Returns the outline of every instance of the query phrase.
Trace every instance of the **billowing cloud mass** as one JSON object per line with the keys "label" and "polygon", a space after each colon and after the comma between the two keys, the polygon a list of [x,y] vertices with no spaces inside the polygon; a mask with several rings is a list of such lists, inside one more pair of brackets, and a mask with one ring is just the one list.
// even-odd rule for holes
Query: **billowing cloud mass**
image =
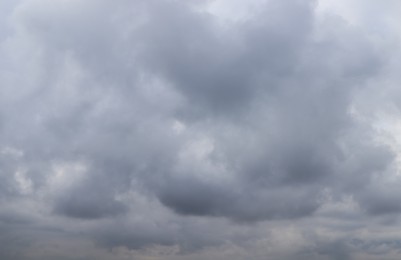
{"label": "billowing cloud mass", "polygon": [[401,124],[400,51],[401,29],[397,23],[401,7],[399,1],[331,0],[117,0],[3,0],[0,7],[0,259],[11,260],[67,259],[155,260],[326,259],[401,259],[401,190]]}

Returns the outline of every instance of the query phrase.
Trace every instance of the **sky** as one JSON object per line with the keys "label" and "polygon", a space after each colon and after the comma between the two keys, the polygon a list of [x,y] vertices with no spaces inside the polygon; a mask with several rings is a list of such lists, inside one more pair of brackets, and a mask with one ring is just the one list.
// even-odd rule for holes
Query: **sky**
{"label": "sky", "polygon": [[395,0],[116,0],[0,0],[0,259],[9,260],[267,260],[388,260],[401,258],[401,73],[401,29],[399,22],[401,3]]}

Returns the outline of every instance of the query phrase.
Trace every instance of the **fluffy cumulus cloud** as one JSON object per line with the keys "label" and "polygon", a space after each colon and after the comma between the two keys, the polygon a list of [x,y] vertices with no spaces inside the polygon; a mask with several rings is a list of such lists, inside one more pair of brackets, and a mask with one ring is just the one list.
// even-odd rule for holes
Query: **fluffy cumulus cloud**
{"label": "fluffy cumulus cloud", "polygon": [[20,260],[51,259],[133,259],[224,260],[256,259],[399,259],[401,247],[400,219],[401,207],[401,171],[400,54],[401,30],[397,22],[401,6],[398,1],[270,0],[196,0],[191,1],[169,0],[28,0],[14,1],[4,0],[0,5],[0,258]]}

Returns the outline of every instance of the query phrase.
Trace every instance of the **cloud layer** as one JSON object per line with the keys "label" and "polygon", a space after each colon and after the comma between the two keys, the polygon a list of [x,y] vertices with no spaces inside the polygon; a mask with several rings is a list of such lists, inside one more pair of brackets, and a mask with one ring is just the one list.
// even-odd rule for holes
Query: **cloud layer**
{"label": "cloud layer", "polygon": [[73,1],[28,0],[24,1],[5,1],[0,4],[0,183],[0,258],[13,259],[171,259],[399,259],[401,239],[398,214],[401,210],[399,186],[400,123],[399,114],[399,37],[401,32],[395,21],[400,7],[396,0],[378,4],[371,1],[320,1],[276,0],[232,1],[124,0],[112,2],[103,0]]}

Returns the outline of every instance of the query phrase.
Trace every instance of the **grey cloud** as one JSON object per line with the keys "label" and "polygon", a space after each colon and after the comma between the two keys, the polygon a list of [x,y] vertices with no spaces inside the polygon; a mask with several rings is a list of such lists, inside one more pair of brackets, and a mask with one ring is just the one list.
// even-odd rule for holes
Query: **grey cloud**
{"label": "grey cloud", "polygon": [[232,186],[230,191],[226,186],[220,187],[215,185],[204,183],[200,180],[188,180],[184,179],[170,183],[166,181],[166,186],[161,188],[158,196],[163,204],[171,208],[178,213],[186,215],[211,216],[226,216],[238,221],[251,221],[267,219],[296,218],[308,215],[318,208],[317,190],[297,189],[293,187],[282,187],[278,190],[272,186],[246,185],[242,187],[238,186]]}
{"label": "grey cloud", "polygon": [[76,190],[70,191],[61,198],[56,201],[55,212],[69,217],[87,219],[93,219],[118,215],[126,212],[127,211],[125,206],[114,199],[113,199],[111,195],[102,193],[102,190],[96,189],[96,187],[86,187],[91,189],[92,195],[88,191],[84,191]]}
{"label": "grey cloud", "polygon": [[[359,76],[343,74],[337,83],[329,78],[338,76],[339,71],[335,68],[327,67],[323,75],[316,75],[308,69],[307,64],[303,64],[302,70],[288,73],[281,81],[273,81],[274,91],[267,89],[252,100],[256,105],[240,115],[248,118],[249,127],[235,122],[238,118],[230,118],[231,127],[239,131],[239,135],[232,139],[224,137],[224,130],[233,131],[228,127],[216,135],[216,153],[223,153],[226,157],[224,161],[218,163],[225,165],[232,174],[249,181],[249,185],[244,188],[233,186],[234,192],[220,188],[225,195],[220,195],[218,189],[211,186],[204,188],[206,196],[199,192],[199,186],[188,184],[192,189],[183,184],[178,185],[186,187],[181,189],[171,185],[172,190],[171,194],[162,193],[161,201],[171,206],[178,212],[194,212],[198,209],[202,216],[209,207],[209,215],[230,215],[236,218],[248,218],[247,214],[253,215],[252,210],[246,207],[241,210],[241,198],[248,198],[258,210],[260,219],[274,217],[269,211],[275,212],[278,217],[302,216],[311,213],[318,207],[321,191],[333,182],[348,183],[347,178],[341,172],[350,172],[355,169],[348,169],[341,158],[349,147],[341,147],[341,143],[349,140],[347,135],[352,135],[353,127],[358,127],[349,113],[349,103],[361,82]],[[383,148],[372,145],[364,145],[360,148],[361,143],[351,149],[364,149],[361,154],[351,157],[354,164],[367,165],[364,153],[380,154]],[[260,142],[251,149],[254,156],[250,162],[239,162],[248,156],[241,150],[243,143],[237,141],[248,137],[250,142],[256,138]],[[312,37],[304,45],[298,46],[299,57],[307,51],[309,58],[320,54],[313,51],[315,47],[319,50],[320,44],[313,41]],[[378,161],[379,170],[384,170],[391,157],[391,152],[385,151],[388,160],[381,161],[380,156],[374,159]],[[301,210],[296,210],[291,202],[291,193],[294,192],[294,197],[301,198],[305,191],[310,200],[300,199],[295,203]],[[278,210],[267,197],[272,197],[274,201],[288,206]],[[230,157],[231,151],[227,151],[225,147],[236,150],[238,157]],[[369,176],[377,170],[369,167],[363,174]],[[258,205],[258,194],[269,194],[261,200],[261,205]],[[360,48],[351,40],[346,48]],[[291,187],[285,195],[275,190],[277,186],[279,191]],[[334,45],[325,51],[337,51],[338,46]],[[262,63],[261,70],[269,71],[269,67]],[[232,205],[232,209],[225,210],[223,205]],[[188,190],[193,190],[194,197],[188,195]],[[297,59],[290,59],[295,68]],[[351,64],[351,69],[359,64]],[[222,139],[228,143],[218,143]],[[218,202],[228,196],[223,203]],[[262,191],[252,193],[256,189]],[[180,189],[183,193],[177,195]],[[174,204],[172,198],[177,198]],[[249,136],[242,134],[249,132]],[[328,78],[322,81],[321,77]],[[264,188],[270,191],[264,192]]]}
{"label": "grey cloud", "polygon": [[[378,93],[369,85],[383,76],[390,63],[383,44],[369,33],[339,17],[319,14],[317,1],[260,1],[245,20],[227,22],[206,9],[213,2],[151,1],[88,1],[54,2],[42,0],[20,2],[12,13],[13,32],[1,37],[0,108],[0,200],[15,206],[26,200],[40,208],[38,215],[29,225],[39,231],[46,221],[61,229],[56,234],[80,234],[104,247],[140,250],[154,245],[177,246],[187,249],[183,255],[224,245],[227,241],[241,244],[249,238],[239,238],[229,232],[242,225],[265,225],[287,221],[299,225],[304,218],[318,221],[321,208],[340,201],[345,196],[351,197],[364,217],[373,219],[400,212],[396,188],[400,180],[395,176],[397,153],[392,147],[379,141],[380,134],[367,118],[370,110],[363,111],[364,102],[381,106],[371,97]],[[349,249],[349,242],[339,241],[332,244],[319,244],[306,254],[317,259],[349,259],[360,250]],[[220,236],[207,227],[210,222],[215,230],[223,230]],[[0,218],[2,225],[11,225],[7,218]],[[160,219],[148,218],[160,214]]]}
{"label": "grey cloud", "polygon": [[[137,37],[143,49],[139,56],[153,72],[164,77],[177,87],[189,100],[195,106],[194,111],[206,109],[218,114],[223,111],[235,113],[250,102],[254,96],[262,89],[268,89],[275,88],[275,80],[282,77],[290,76],[295,68],[297,58],[301,54],[304,42],[310,36],[313,18],[310,3],[292,5],[285,2],[275,2],[265,8],[256,18],[243,24],[239,23],[230,28],[219,27],[215,18],[209,15],[196,13],[179,5],[165,4],[152,9],[152,13],[144,27],[146,31]],[[278,15],[283,10],[285,16]]]}

